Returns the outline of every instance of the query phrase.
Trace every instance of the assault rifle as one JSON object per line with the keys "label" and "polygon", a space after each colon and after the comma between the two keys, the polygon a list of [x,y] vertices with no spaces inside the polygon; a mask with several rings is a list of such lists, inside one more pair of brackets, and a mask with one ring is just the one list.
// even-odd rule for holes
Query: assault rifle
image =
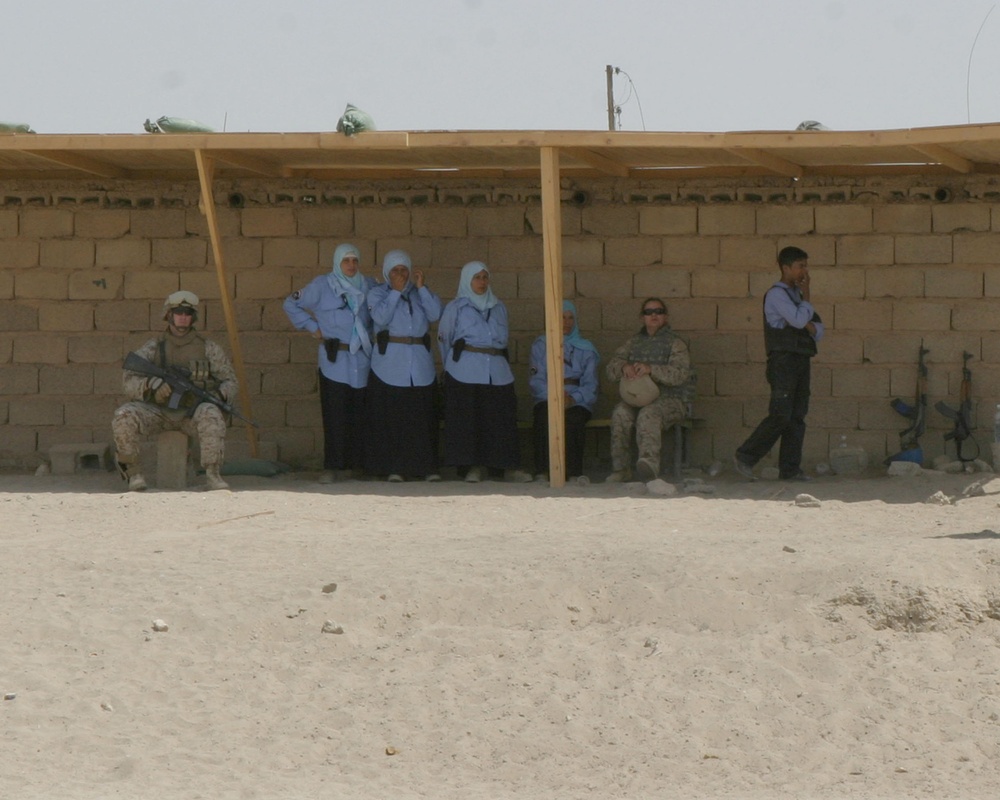
{"label": "assault rifle", "polygon": [[971,353],[963,352],[963,359],[962,380],[960,390],[960,404],[957,410],[952,409],[941,400],[935,406],[936,410],[954,422],[954,429],[944,434],[945,441],[955,440],[958,460],[962,462],[972,461],[979,456],[979,448],[974,438],[972,442],[976,447],[976,454],[969,457],[963,455],[963,442],[971,437],[972,422],[971,418],[972,404],[971,396],[972,376],[967,364],[972,357]]}
{"label": "assault rifle", "polygon": [[123,364],[124,369],[144,375],[159,378],[171,386],[172,393],[167,406],[172,409],[177,409],[184,394],[189,393],[200,401],[213,404],[225,413],[237,417],[255,428],[260,426],[238,412],[233,405],[194,384],[191,380],[191,370],[181,367],[160,368],[155,363],[131,351],[126,357]]}
{"label": "assault rifle", "polygon": [[887,465],[894,461],[915,461],[922,462],[922,451],[919,444],[919,437],[924,433],[926,422],[927,390],[928,371],[924,359],[929,352],[921,340],[918,355],[918,370],[914,406],[910,405],[897,397],[891,401],[892,408],[903,417],[912,420],[911,424],[899,433],[900,441],[900,452],[886,459],[884,463]]}

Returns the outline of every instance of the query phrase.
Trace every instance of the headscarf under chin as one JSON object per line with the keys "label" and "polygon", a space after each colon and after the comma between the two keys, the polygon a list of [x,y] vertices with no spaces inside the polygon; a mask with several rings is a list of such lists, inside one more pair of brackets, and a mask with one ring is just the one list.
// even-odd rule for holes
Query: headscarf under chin
{"label": "headscarf under chin", "polygon": [[352,255],[360,260],[360,253],[357,247],[352,244],[345,243],[340,245],[335,249],[333,270],[327,276],[330,285],[334,292],[342,296],[354,314],[354,320],[349,347],[350,353],[355,353],[360,349],[370,356],[372,348],[366,327],[358,316],[359,309],[363,308],[365,303],[364,279],[359,269],[354,276],[349,277],[344,274],[341,265],[344,259]]}
{"label": "headscarf under chin", "polygon": [[[393,268],[400,265],[405,266],[411,275],[413,270],[412,265],[412,260],[406,251],[399,249],[388,251],[384,257],[382,271],[384,280],[386,284],[391,286],[389,274]],[[412,282],[408,276],[406,284],[401,291],[405,294],[412,286]]]}
{"label": "headscarf under chin", "polygon": [[330,274],[331,287],[336,291],[342,288],[335,281],[351,286],[360,292],[363,288],[363,277],[358,269],[353,276],[349,277],[344,274],[341,266],[344,259],[352,255],[360,261],[360,252],[354,244],[342,243],[336,247],[333,259],[333,267]]}
{"label": "headscarf under chin", "polygon": [[488,286],[486,292],[480,295],[475,293],[471,286],[471,279],[480,272],[485,271],[490,275],[490,269],[481,261],[472,261],[463,266],[460,277],[457,297],[466,299],[480,311],[486,311],[497,305],[498,299],[492,292],[492,288]]}
{"label": "headscarf under chin", "polygon": [[564,335],[564,345],[571,345],[574,347],[585,350],[589,350],[597,353],[597,349],[590,340],[583,339],[579,331],[577,310],[574,303],[569,300],[563,300],[563,312],[569,311],[573,314],[574,320],[574,325],[570,333]]}

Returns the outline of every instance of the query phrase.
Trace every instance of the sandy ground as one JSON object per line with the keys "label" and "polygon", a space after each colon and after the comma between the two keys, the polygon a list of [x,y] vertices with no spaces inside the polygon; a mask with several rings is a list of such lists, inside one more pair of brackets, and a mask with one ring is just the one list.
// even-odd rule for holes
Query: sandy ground
{"label": "sandy ground", "polygon": [[[122,494],[116,475],[93,473],[64,478],[0,475],[2,591],[0,792],[3,798],[833,798],[995,798],[1000,788],[1000,479],[980,496],[960,496],[976,476],[931,474],[915,478],[825,479],[806,487],[821,507],[798,507],[792,499],[804,487],[719,477],[714,495],[648,496],[641,485],[551,488],[541,484],[315,484],[309,474],[231,478],[234,491]],[[936,490],[958,499],[953,505],[924,504]]]}

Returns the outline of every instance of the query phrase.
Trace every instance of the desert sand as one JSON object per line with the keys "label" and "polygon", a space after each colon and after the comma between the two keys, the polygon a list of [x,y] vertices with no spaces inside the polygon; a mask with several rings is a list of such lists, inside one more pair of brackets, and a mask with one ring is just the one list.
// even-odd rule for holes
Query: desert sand
{"label": "desert sand", "polygon": [[[1000,790],[1000,478],[967,498],[962,493],[978,476],[931,473],[912,478],[826,478],[806,486],[718,477],[714,494],[651,497],[641,485],[548,488],[548,484],[347,482],[321,487],[310,473],[232,478],[233,492],[182,491],[123,494],[117,476],[100,472],[64,477],[0,474],[0,524],[3,560],[0,796],[17,800],[70,798],[995,798]],[[795,495],[804,489],[821,501],[817,508],[795,505]],[[924,503],[938,490],[954,503]]]}

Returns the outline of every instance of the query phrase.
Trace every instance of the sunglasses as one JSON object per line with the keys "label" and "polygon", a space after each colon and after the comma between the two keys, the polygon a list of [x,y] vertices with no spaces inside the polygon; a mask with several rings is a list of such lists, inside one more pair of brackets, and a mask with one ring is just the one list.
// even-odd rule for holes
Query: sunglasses
{"label": "sunglasses", "polygon": [[645,316],[665,315],[667,312],[665,308],[651,308],[649,309],[643,309],[641,313]]}

